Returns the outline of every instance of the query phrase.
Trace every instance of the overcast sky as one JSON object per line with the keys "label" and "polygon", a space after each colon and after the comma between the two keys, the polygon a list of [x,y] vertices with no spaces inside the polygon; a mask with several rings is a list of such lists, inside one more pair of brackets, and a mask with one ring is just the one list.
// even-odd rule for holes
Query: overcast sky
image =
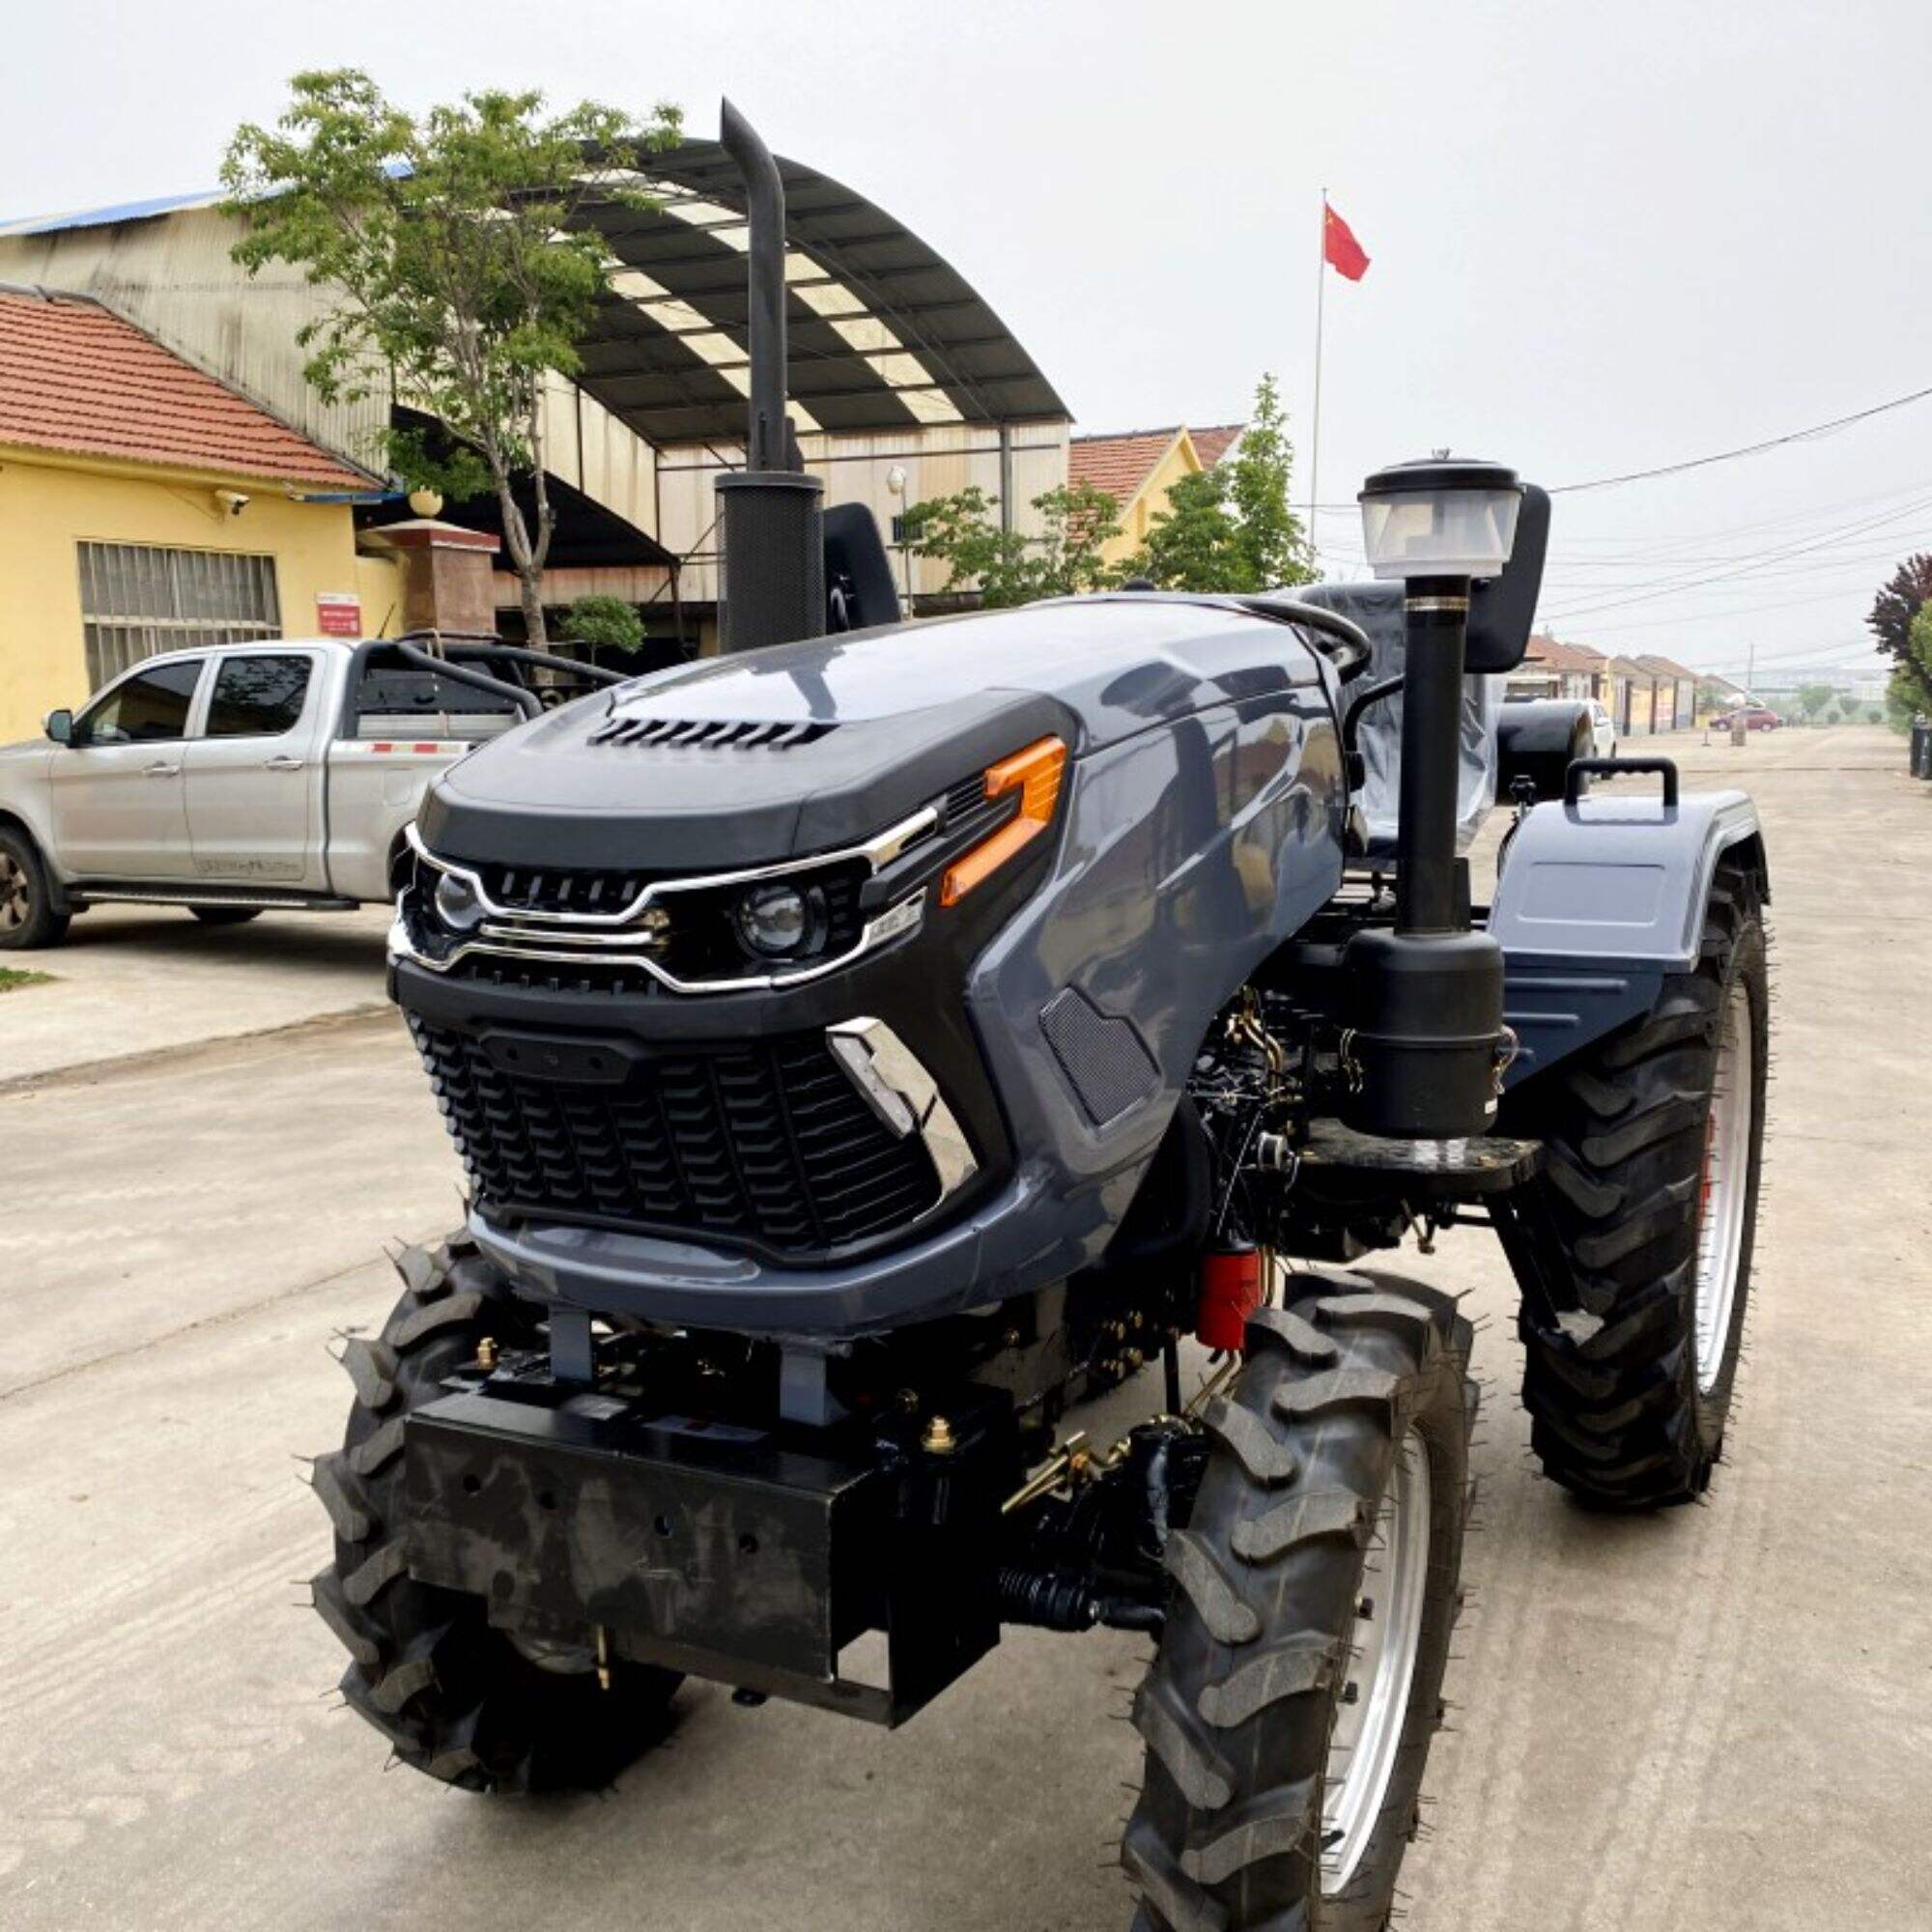
{"label": "overcast sky", "polygon": [[[1601,6],[1088,0],[865,0],[404,4],[65,4],[10,10],[0,77],[0,215],[71,209],[210,185],[232,126],[277,113],[288,74],[305,66],[358,64],[412,106],[480,84],[543,86],[559,102],[589,95],[637,109],[667,97],[708,135],[728,91],[780,152],[814,165],[878,202],[949,257],[1005,318],[1090,431],[1238,417],[1261,369],[1280,372],[1306,481],[1321,186],[1373,257],[1362,284],[1328,279],[1321,454],[1319,536],[1333,560],[1360,554],[1351,494],[1368,469],[1439,445],[1502,459],[1552,486],[1662,466],[1800,430],[1932,385],[1932,153],[1925,136],[1932,13],[1923,0],[1678,0]],[[1761,677],[1780,663],[1855,664],[1873,589],[1900,554],[1932,545],[1932,399],[1820,439],[1676,477],[1560,497],[1543,620],[1561,637],[1741,673],[1754,641]]]}

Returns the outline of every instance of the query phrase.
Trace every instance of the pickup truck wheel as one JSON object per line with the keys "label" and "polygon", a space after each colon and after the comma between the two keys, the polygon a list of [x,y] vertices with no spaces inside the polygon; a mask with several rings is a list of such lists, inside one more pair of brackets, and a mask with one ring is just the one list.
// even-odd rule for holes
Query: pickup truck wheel
{"label": "pickup truck wheel", "polygon": [[71,916],[53,911],[45,871],[36,848],[24,835],[10,828],[0,828],[0,950],[34,950],[57,945],[66,937]]}
{"label": "pickup truck wheel", "polygon": [[1297,1275],[1292,1308],[1261,1311],[1247,1326],[1246,1361],[1230,1392],[1203,1411],[1213,1448],[1189,1520],[1168,1533],[1166,1562],[1174,1583],[1162,1643],[1133,1704],[1133,1719],[1147,1746],[1145,1783],[1122,1842],[1122,1861],[1142,1895],[1136,1932],[1384,1932],[1400,1864],[1417,1827],[1420,1781],[1442,1710],[1440,1690],[1457,1608],[1476,1392],[1466,1374],[1471,1332],[1448,1295],[1384,1275]]}
{"label": "pickup truck wheel", "polygon": [[1763,1141],[1768,1006],[1766,941],[1755,874],[1721,864],[1710,895],[1697,967],[1667,979],[1653,1011],[1605,1042],[1551,1068],[1523,1128],[1545,1138],[1548,1165],[1533,1196],[1498,1220],[1505,1249],[1526,1293],[1520,1318],[1533,1446],[1548,1474],[1592,1506],[1636,1510],[1695,1500],[1708,1487],[1719,1457],[1737,1372],[1750,1279]]}
{"label": "pickup truck wheel", "polygon": [[216,927],[238,925],[258,919],[261,908],[196,906],[189,909],[196,920],[202,923]]}
{"label": "pickup truck wheel", "polygon": [[408,1573],[403,1529],[404,1422],[411,1411],[440,1397],[446,1377],[475,1362],[486,1337],[510,1350],[541,1343],[536,1310],[511,1296],[471,1239],[459,1235],[436,1249],[407,1248],[396,1263],[407,1288],[378,1338],[352,1337],[341,1358],[356,1388],[343,1448],[316,1459],[312,1484],[335,1529],[334,1559],[313,1578],[314,1606],[351,1656],[339,1686],[348,1704],[386,1738],[396,1759],[441,1781],[474,1791],[529,1792],[601,1788],[666,1730],[677,1674],[617,1659],[602,1690],[589,1646],[520,1645],[490,1624],[483,1599],[415,1581]]}

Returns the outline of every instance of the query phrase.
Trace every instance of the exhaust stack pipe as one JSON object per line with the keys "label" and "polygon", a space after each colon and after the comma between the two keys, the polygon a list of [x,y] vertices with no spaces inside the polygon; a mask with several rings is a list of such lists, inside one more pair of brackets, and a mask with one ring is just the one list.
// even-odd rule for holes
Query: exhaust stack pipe
{"label": "exhaust stack pipe", "polygon": [[786,410],[785,199],[779,170],[763,139],[726,99],[721,108],[721,142],[743,181],[750,229],[748,255],[748,329],[751,369],[745,469],[721,475],[716,482],[722,554],[720,648],[734,652],[823,635],[826,619],[820,480],[802,471]]}

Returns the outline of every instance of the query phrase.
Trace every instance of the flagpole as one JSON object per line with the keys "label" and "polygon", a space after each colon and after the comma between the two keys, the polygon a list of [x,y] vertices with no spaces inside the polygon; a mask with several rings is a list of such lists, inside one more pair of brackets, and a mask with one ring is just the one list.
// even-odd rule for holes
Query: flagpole
{"label": "flagpole", "polygon": [[1311,422],[1308,514],[1306,535],[1311,567],[1316,557],[1316,510],[1319,493],[1319,474],[1323,312],[1325,290],[1327,205],[1325,184],[1321,190],[1321,213],[1318,228],[1318,248],[1317,270],[1318,293],[1314,364],[1314,397]]}

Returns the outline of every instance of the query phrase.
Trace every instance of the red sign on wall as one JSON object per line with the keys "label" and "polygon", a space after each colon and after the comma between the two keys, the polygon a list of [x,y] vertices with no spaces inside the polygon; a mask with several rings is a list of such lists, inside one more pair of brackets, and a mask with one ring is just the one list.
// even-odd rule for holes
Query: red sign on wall
{"label": "red sign on wall", "polygon": [[359,594],[321,592],[316,598],[318,634],[324,636],[359,638],[362,633],[362,620]]}

